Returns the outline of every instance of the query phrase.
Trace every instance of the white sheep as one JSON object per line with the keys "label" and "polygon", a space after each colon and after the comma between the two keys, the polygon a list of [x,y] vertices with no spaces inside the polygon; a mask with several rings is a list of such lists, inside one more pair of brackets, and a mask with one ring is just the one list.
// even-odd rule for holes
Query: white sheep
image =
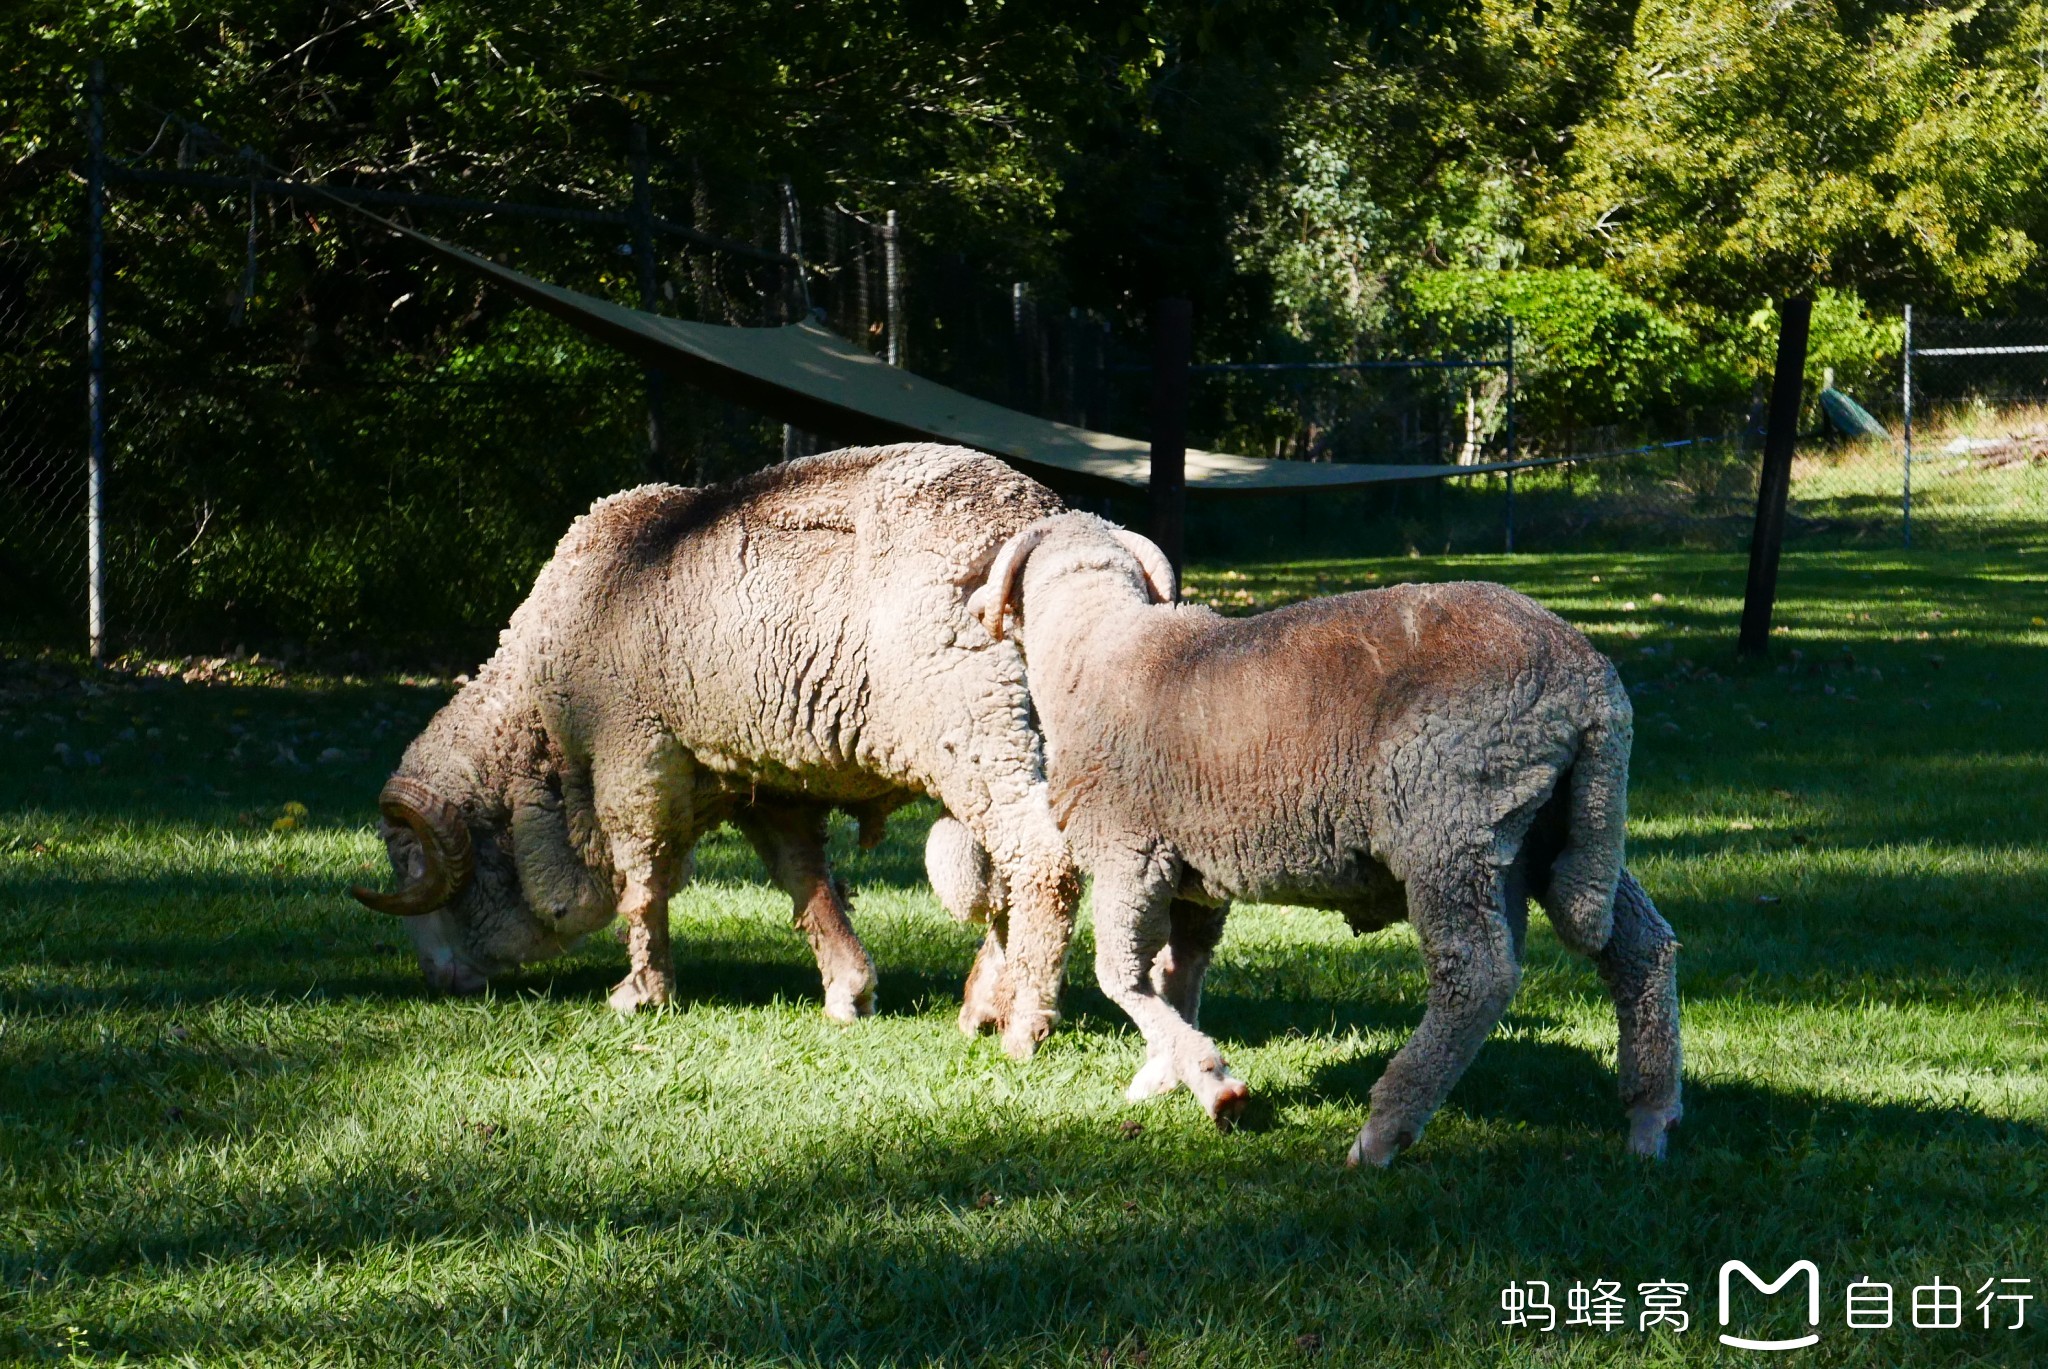
{"label": "white sheep", "polygon": [[[1528,895],[1540,900],[1562,942],[1595,960],[1619,1015],[1621,1090],[1632,1119],[1630,1150],[1657,1158],[1680,1115],[1680,1055],[1673,933],[1622,865],[1632,708],[1613,668],[1576,630],[1525,597],[1491,584],[1410,585],[1316,600],[1242,620],[1176,602],[1172,567],[1151,542],[1089,515],[1068,512],[1030,525],[1006,543],[970,605],[998,640],[1013,607],[1041,728],[1053,811],[1081,867],[1092,876],[1099,983],[1143,1032],[1148,1057],[1128,1090],[1134,1100],[1188,1085],[1219,1125],[1233,1119],[1248,1094],[1195,1023],[1202,977],[1233,899],[1338,909],[1362,932],[1407,916],[1417,929],[1429,984],[1421,1026],[1380,1077],[1349,1161],[1383,1165],[1420,1136],[1516,991]],[[943,893],[955,910],[1002,897],[959,853],[965,833],[933,838],[954,869]]]}
{"label": "white sheep", "polygon": [[1051,1026],[1080,884],[1047,805],[1019,650],[992,642],[966,611],[966,596],[1005,537],[1061,505],[1053,494],[994,459],[962,449],[920,445],[830,452],[707,489],[648,486],[600,501],[568,531],[488,663],[410,746],[380,800],[398,891],[356,891],[370,907],[407,916],[429,981],[464,990],[516,965],[558,954],[581,936],[623,915],[632,969],[610,998],[622,1012],[667,1002],[673,992],[666,909],[702,833],[730,818],[753,840],[818,954],[829,1014],[847,1020],[871,1010],[874,974],[823,859],[824,816],[834,805],[856,811],[871,842],[889,810],[915,793],[935,796],[991,855],[1007,899],[970,981],[962,1028],[1001,1027],[1006,1050],[1025,1057]]}

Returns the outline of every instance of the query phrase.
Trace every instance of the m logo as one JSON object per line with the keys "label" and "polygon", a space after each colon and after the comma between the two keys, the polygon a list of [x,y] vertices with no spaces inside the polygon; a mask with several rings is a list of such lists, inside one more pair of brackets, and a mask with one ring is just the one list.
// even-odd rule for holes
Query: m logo
{"label": "m logo", "polygon": [[[1810,1326],[1818,1327],[1820,1319],[1820,1277],[1817,1267],[1809,1260],[1800,1260],[1791,1265],[1774,1281],[1766,1283],[1741,1260],[1729,1260],[1722,1265],[1719,1274],[1719,1316],[1721,1326],[1726,1327],[1730,1320],[1731,1275],[1738,1271],[1753,1287],[1766,1296],[1776,1293],[1803,1272],[1807,1279],[1807,1318]],[[1758,1340],[1729,1335],[1725,1331],[1718,1336],[1721,1343],[1736,1348],[1770,1351],[1795,1349],[1815,1345],[1820,1340],[1817,1332],[1795,1338],[1779,1340]]]}

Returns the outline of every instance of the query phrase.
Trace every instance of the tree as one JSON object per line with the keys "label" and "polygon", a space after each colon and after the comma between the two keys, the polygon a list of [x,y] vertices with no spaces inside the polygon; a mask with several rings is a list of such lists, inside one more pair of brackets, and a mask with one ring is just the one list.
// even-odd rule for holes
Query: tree
{"label": "tree", "polygon": [[1823,285],[1855,286],[1886,300],[1919,299],[1966,306],[1989,304],[2020,283],[2048,231],[2048,128],[2036,55],[2048,26],[2048,8],[2037,4],[1846,13],[1824,0],[1655,0],[1641,7],[1613,97],[1577,130],[1561,183],[1532,226],[1537,245],[1560,258],[1598,261],[1634,290],[1674,305],[1736,314],[1765,297],[1808,293]]}

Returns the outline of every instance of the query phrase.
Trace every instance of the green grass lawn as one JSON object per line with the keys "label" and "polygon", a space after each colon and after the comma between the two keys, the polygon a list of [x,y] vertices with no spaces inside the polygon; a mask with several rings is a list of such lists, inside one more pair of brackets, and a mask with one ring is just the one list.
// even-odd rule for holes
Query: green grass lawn
{"label": "green grass lawn", "polygon": [[[848,1030],[823,1021],[811,958],[739,840],[715,838],[676,907],[681,1009],[622,1022],[603,1003],[624,954],[606,939],[467,1002],[425,998],[400,931],[343,892],[383,863],[370,826],[376,785],[447,688],[394,681],[80,682],[18,661],[0,683],[0,1359],[264,1363],[1525,1364],[1771,1362],[1717,1345],[1716,1271],[1738,1257],[1767,1277],[1803,1257],[1823,1274],[1821,1343],[1787,1363],[2022,1365],[2048,1357],[2048,548],[1989,555],[1791,554],[1772,666],[1732,663],[1743,564],[1720,554],[1318,562],[1196,573],[1192,593],[1240,609],[1408,579],[1503,578],[1565,613],[1621,664],[1639,707],[1631,864],[1681,935],[1689,1115],[1663,1168],[1629,1162],[1612,1077],[1613,1017],[1592,970],[1535,928],[1523,992],[1420,1146],[1383,1174],[1341,1168],[1374,1078],[1420,1017],[1423,981],[1406,927],[1355,940],[1334,915],[1255,907],[1236,913],[1213,975],[1204,1019],[1258,1097],[1243,1130],[1217,1135],[1184,1094],[1138,1106],[1122,1101],[1139,1038],[1094,988],[1085,939],[1072,962],[1066,1022],[1028,1066],[951,1026],[974,937],[946,920],[920,881],[924,812],[907,812],[875,854],[837,836],[882,980],[880,1017]],[[1573,1282],[1622,1284],[1626,1330],[1503,1328],[1504,1285],[1546,1279],[1562,1322]],[[1991,1278],[2031,1278],[2024,1331],[1981,1330],[1977,1288]],[[1858,1277],[1896,1286],[1894,1330],[1845,1329],[1843,1292]],[[1913,1330],[1909,1290],[1939,1279],[1962,1290],[1964,1330]],[[1641,1282],[1686,1283],[1690,1330],[1639,1332]],[[1793,1298],[1741,1295],[1738,1333],[1796,1334]]]}

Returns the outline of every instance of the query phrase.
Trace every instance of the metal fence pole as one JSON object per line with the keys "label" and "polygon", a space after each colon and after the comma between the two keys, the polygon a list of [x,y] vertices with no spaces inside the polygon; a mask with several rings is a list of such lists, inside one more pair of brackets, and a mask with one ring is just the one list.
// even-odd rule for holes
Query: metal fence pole
{"label": "metal fence pole", "polygon": [[897,211],[891,209],[887,214],[884,234],[887,353],[888,364],[897,367],[904,365],[903,329],[904,325],[901,294],[901,281],[899,245],[899,221]]}
{"label": "metal fence pole", "polygon": [[88,652],[93,664],[104,664],[107,645],[105,606],[105,490],[107,470],[104,339],[105,333],[104,265],[105,170],[104,64],[96,59],[90,64],[88,83],[88,304],[87,327],[88,360],[87,391],[88,421],[87,562]]}
{"label": "metal fence pole", "polygon": [[[630,143],[633,184],[633,249],[637,270],[641,310],[652,313],[658,310],[658,285],[653,243],[653,216],[649,178],[649,142],[646,127],[636,119],[631,126]],[[656,478],[667,475],[668,444],[665,419],[665,375],[651,367],[643,370],[647,412],[648,468]]]}
{"label": "metal fence pole", "polygon": [[[1511,316],[1507,321],[1506,356],[1506,453],[1508,462],[1512,465],[1516,458],[1516,433],[1514,403],[1515,393],[1515,322]],[[1515,473],[1511,468],[1506,474],[1504,529],[1505,552],[1512,554],[1515,549],[1514,503],[1515,495]]]}
{"label": "metal fence pole", "polygon": [[1912,543],[1911,500],[1911,470],[1913,455],[1913,386],[1912,367],[1913,345],[1913,307],[1909,304],[1904,307],[1904,333],[1902,351],[1903,449],[1902,462],[1902,517],[1903,545],[1910,550]]}

